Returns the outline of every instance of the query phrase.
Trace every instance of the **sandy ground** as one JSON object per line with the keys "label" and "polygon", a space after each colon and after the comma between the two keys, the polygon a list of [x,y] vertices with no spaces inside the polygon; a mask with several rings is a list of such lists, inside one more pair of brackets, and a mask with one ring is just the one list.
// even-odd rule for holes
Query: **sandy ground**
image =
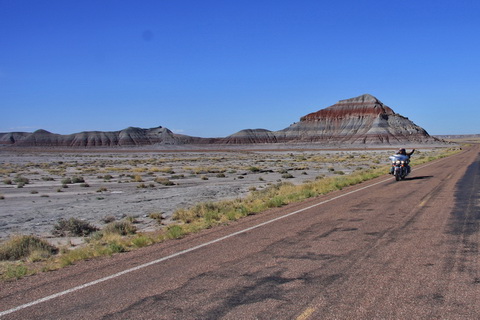
{"label": "sandy ground", "polygon": [[[396,149],[391,150],[254,150],[237,150],[177,151],[173,152],[149,151],[128,152],[124,151],[85,152],[71,151],[22,151],[0,150],[0,242],[13,234],[32,234],[52,238],[51,231],[59,219],[73,217],[87,221],[101,228],[106,217],[113,217],[118,220],[128,216],[135,217],[138,230],[153,230],[159,227],[158,221],[147,217],[152,213],[162,213],[165,218],[163,223],[168,223],[175,209],[188,207],[196,203],[241,197],[256,189],[261,189],[280,182],[290,182],[296,184],[326,176],[348,174],[354,171],[388,164],[388,156]],[[417,156],[425,156],[439,149],[419,149]],[[83,182],[70,183],[65,180],[80,178]],[[28,179],[28,183],[22,184],[21,179]]]}

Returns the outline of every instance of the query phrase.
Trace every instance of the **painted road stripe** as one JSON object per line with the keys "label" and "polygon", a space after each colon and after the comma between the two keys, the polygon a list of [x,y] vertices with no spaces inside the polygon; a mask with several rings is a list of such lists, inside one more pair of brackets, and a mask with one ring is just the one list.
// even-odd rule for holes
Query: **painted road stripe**
{"label": "painted road stripe", "polygon": [[[360,188],[318,203],[273,219],[222,237],[202,244],[188,249],[183,250],[165,257],[122,271],[100,279],[77,286],[72,288],[22,305],[0,312],[0,317],[36,305],[86,288],[124,275],[170,259],[199,249],[241,234],[283,219],[297,214],[335,200],[383,183],[392,180],[389,178],[373,184]],[[416,168],[421,169],[438,162],[437,160],[428,164]],[[439,160],[440,161],[446,158],[444,158]]]}

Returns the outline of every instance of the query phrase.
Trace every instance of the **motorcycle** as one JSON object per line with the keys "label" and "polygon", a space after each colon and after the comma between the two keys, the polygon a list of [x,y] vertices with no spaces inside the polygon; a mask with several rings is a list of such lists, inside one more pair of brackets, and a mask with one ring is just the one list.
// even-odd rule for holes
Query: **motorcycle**
{"label": "motorcycle", "polygon": [[403,180],[410,173],[409,158],[408,156],[399,154],[396,154],[389,157],[392,163],[392,173],[394,176],[396,181]]}

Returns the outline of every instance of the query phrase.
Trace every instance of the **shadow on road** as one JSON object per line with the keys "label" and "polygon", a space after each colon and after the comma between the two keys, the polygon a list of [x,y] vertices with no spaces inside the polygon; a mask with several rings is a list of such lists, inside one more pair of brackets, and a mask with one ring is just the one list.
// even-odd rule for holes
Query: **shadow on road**
{"label": "shadow on road", "polygon": [[415,177],[408,177],[403,180],[418,180],[431,178],[434,176],[417,176]]}

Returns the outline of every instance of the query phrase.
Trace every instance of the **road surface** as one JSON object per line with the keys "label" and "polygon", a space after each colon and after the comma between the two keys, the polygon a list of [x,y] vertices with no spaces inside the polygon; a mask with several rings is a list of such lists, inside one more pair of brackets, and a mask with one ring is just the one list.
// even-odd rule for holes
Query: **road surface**
{"label": "road surface", "polygon": [[389,175],[324,196],[243,219],[230,225],[212,229],[191,236],[108,258],[92,260],[54,272],[42,274],[2,285],[0,292],[0,319],[480,319],[480,267],[479,263],[480,173],[479,145],[475,145],[457,155],[414,168],[408,180],[397,182]]}

